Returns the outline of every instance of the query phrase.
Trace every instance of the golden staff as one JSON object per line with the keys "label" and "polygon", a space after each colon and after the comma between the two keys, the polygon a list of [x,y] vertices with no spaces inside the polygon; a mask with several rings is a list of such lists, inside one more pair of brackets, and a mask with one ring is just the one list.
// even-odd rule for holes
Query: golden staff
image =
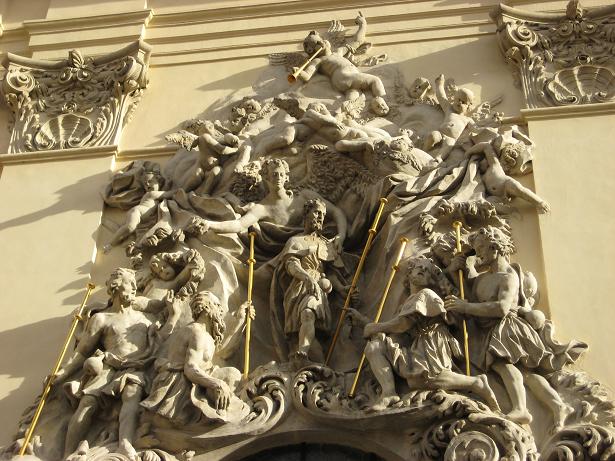
{"label": "golden staff", "polygon": [[[380,319],[388,294],[394,278],[399,269],[399,264],[409,241],[409,239],[405,237],[400,237],[400,248],[391,268],[391,272],[387,283],[384,289],[378,309],[373,323],[378,323]],[[364,351],[359,363],[349,395],[350,397],[354,397],[356,388],[366,357]]]}
{"label": "golden staff", "polygon": [[313,55],[300,67],[293,73],[292,74],[288,74],[287,79],[290,84],[291,84],[295,83],[300,73],[309,65],[312,60],[316,58],[319,53],[324,49],[323,47],[319,47]]}
{"label": "golden staff", "polygon": [[332,341],[326,356],[325,365],[328,364],[334,349],[347,311],[350,304],[351,296],[357,284],[368,253],[377,230],[377,226],[383,212],[385,206],[388,201],[386,198],[380,198],[380,204],[371,227],[368,231],[368,237],[350,286],[337,325]]}
{"label": "golden staff", "polygon": [[[467,323],[465,319],[463,319],[463,326],[464,348],[465,359],[466,369],[466,375],[471,376],[470,366],[469,351],[469,338],[467,328]],[[462,249],[461,244],[461,231],[462,223],[459,221],[454,221],[452,225],[456,231],[456,253],[460,254]],[[463,274],[463,270],[459,268],[458,274],[459,280],[460,293],[460,297],[463,301],[465,298],[464,289]]]}
{"label": "golden staff", "polygon": [[243,378],[247,379],[249,371],[250,355],[251,325],[252,320],[250,314],[252,302],[253,280],[255,259],[254,256],[254,241],[256,233],[252,231],[253,232],[249,232],[250,243],[249,256],[247,262],[249,266],[248,279],[248,291],[247,295],[248,309],[246,321],[244,352],[244,363]]}
{"label": "golden staff", "polygon": [[71,325],[63,346],[52,372],[46,381],[45,387],[25,437],[18,456],[24,456],[28,445],[31,439],[41,413],[45,404],[63,360],[72,339],[78,323],[83,320],[82,315],[83,310],[92,290],[96,287],[91,282],[87,284],[87,290],[83,300],[78,310],[73,317]]}

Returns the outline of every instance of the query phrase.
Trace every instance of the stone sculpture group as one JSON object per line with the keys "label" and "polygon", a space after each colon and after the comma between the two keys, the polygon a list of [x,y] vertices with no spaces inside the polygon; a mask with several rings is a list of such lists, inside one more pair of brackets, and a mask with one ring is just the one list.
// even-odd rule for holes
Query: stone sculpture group
{"label": "stone sculpture group", "polygon": [[[105,253],[126,251],[126,265],[113,271],[107,281],[108,304],[89,307],[74,350],[55,379],[54,393],[43,418],[58,423],[41,429],[33,451],[45,459],[95,459],[105,453],[127,460],[187,459],[207,450],[273,430],[292,409],[307,417],[334,426],[352,420],[361,430],[388,427],[402,434],[418,428],[425,435],[413,443],[407,459],[539,459],[530,424],[535,417],[550,428],[540,441],[542,459],[559,459],[592,441],[606,460],[612,455],[613,420],[599,388],[580,373],[566,370],[588,348],[583,342],[555,342],[552,323],[539,310],[536,278],[509,259],[515,250],[509,220],[516,207],[533,206],[546,213],[549,205],[511,176],[531,172],[532,142],[520,127],[508,123],[489,103],[477,104],[473,92],[440,75],[434,80],[378,73],[383,56],[367,57],[366,18],[357,16],[358,31],[349,39],[337,20],[325,35],[311,31],[303,43],[304,53],[271,54],[271,63],[294,71],[313,54],[315,58],[298,75],[298,83],[281,93],[247,95],[228,104],[229,121],[191,120],[167,139],[181,147],[164,166],[148,161],[134,161],[115,174],[103,195],[108,206],[127,211],[115,229],[101,231]],[[384,321],[372,321],[399,238],[411,238],[385,306]],[[381,197],[388,200],[357,286],[351,284]],[[241,376],[239,347],[247,317],[253,319],[252,366],[246,379]],[[246,303],[248,231],[256,232],[254,302]],[[354,396],[347,392],[363,351],[368,361]],[[343,315],[343,326],[329,363],[324,364],[336,321]],[[463,223],[459,252],[452,221]],[[33,414],[26,412],[17,439],[21,438]],[[542,405],[529,408],[528,393]],[[463,330],[467,327],[469,342],[465,351]],[[469,376],[465,371],[465,359],[472,363]],[[348,296],[350,308],[341,310]]]}

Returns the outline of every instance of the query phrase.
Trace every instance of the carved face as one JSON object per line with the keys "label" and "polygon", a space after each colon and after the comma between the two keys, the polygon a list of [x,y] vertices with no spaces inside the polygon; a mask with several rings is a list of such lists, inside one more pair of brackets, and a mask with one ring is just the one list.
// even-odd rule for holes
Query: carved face
{"label": "carved face", "polygon": [[407,151],[411,149],[411,147],[406,140],[402,137],[403,138],[396,138],[391,141],[390,140],[389,147],[393,150],[398,152],[402,152]]}
{"label": "carved face", "polygon": [[280,190],[285,188],[285,185],[288,180],[288,175],[284,166],[280,165],[273,165],[267,169],[267,175],[265,180],[269,188],[272,188],[276,190]]}
{"label": "carved face", "polygon": [[150,268],[153,274],[157,276],[160,280],[169,281],[174,279],[176,275],[175,269],[159,255],[154,255],[151,259],[150,264]]}
{"label": "carved face", "polygon": [[496,260],[499,254],[498,247],[496,243],[492,241],[487,237],[482,235],[478,235],[473,241],[471,246],[476,250],[477,261],[480,267],[487,265]]}
{"label": "carved face", "polygon": [[160,184],[159,177],[156,175],[152,173],[146,173],[143,177],[143,186],[146,192],[157,191],[160,189]]}
{"label": "carved face", "polygon": [[379,116],[383,116],[389,113],[389,108],[385,101],[382,97],[375,97],[371,102],[371,108],[374,113]]}
{"label": "carved face", "polygon": [[473,94],[470,90],[461,88],[457,91],[455,95],[452,107],[455,112],[459,114],[465,114],[469,111],[472,106],[473,102]]}
{"label": "carved face", "polygon": [[423,77],[418,77],[411,85],[408,90],[409,95],[413,98],[418,99],[422,98],[425,94],[431,87],[429,80]]}
{"label": "carved face", "polygon": [[328,42],[322,38],[318,32],[311,31],[309,35],[304,39],[303,46],[304,50],[308,55],[312,55],[320,48],[326,48]]}
{"label": "carved face", "polygon": [[408,281],[412,283],[413,285],[423,287],[430,285],[432,281],[432,269],[430,263],[427,261],[417,261],[410,270],[407,275]]}
{"label": "carved face", "polygon": [[309,201],[305,213],[304,221],[305,223],[305,229],[307,232],[318,231],[322,230],[326,213],[326,208],[322,202],[316,203],[311,206],[310,205]]}
{"label": "carved face", "polygon": [[113,273],[107,284],[108,286],[108,294],[113,298],[118,297],[121,304],[124,305],[130,305],[135,300],[137,288],[136,280],[132,272],[122,269],[120,269]]}

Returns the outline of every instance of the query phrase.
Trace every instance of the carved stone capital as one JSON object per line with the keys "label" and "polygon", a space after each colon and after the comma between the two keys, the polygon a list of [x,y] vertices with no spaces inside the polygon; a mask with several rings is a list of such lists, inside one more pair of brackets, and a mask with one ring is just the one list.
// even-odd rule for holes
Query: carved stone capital
{"label": "carved stone capital", "polygon": [[570,0],[565,13],[530,13],[501,4],[490,14],[497,25],[497,34],[502,52],[513,69],[515,80],[524,92],[527,108],[599,103],[615,100],[615,14],[615,5],[588,10],[582,7],[578,1]]}
{"label": "carved stone capital", "polygon": [[19,56],[9,53],[2,64],[7,69],[2,85],[2,93],[5,101],[13,113],[13,123],[9,126],[10,136],[9,153],[103,146],[118,144],[124,124],[128,122],[148,83],[147,73],[151,46],[142,41],[138,41],[116,52],[95,58],[82,56],[78,50],[70,51],[67,59],[59,62],[37,60]]}

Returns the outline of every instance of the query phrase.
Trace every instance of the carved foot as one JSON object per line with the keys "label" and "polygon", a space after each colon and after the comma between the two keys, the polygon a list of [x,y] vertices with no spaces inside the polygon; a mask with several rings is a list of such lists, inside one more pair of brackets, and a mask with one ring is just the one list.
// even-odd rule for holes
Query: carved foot
{"label": "carved foot", "polygon": [[558,432],[564,428],[565,422],[569,415],[575,412],[574,411],[573,407],[562,402],[558,407],[557,411],[554,412],[554,424],[551,429],[551,433],[554,434]]}
{"label": "carved foot", "polygon": [[478,376],[478,381],[475,387],[474,392],[483,399],[488,406],[494,411],[500,411],[500,407],[492,390],[488,383],[488,380],[486,375],[483,374]]}
{"label": "carved foot", "polygon": [[506,415],[508,419],[518,424],[530,424],[533,418],[530,413],[526,410],[514,410],[510,412]]}
{"label": "carved foot", "polygon": [[379,401],[370,407],[370,411],[376,412],[378,411],[382,411],[386,409],[392,405],[401,401],[400,397],[397,395],[388,395],[386,396],[382,396]]}

